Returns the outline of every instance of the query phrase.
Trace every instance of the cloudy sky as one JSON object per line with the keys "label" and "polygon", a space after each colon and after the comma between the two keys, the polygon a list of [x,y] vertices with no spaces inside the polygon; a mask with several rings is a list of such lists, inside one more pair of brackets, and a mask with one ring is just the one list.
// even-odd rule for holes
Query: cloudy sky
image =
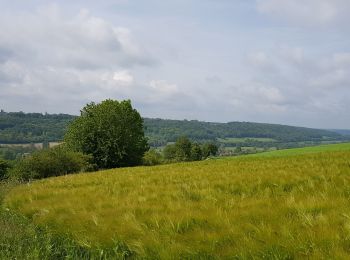
{"label": "cloudy sky", "polygon": [[6,111],[44,112],[77,114],[86,103],[110,98],[119,100],[130,99],[143,116],[177,119],[194,119],[220,122],[239,121],[269,122],[323,128],[350,128],[350,15],[350,0],[148,0],[106,0],[46,1],[0,0],[0,107]]}

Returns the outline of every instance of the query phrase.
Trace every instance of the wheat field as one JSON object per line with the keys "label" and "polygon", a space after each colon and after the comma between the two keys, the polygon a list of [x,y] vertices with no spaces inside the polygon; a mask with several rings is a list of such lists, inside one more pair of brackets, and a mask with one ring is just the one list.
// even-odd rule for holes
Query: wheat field
{"label": "wheat field", "polygon": [[117,169],[47,179],[16,187],[6,196],[4,204],[8,211],[22,214],[37,225],[48,227],[54,234],[70,237],[81,246],[93,250],[112,250],[115,254],[115,258],[158,259],[318,259],[350,259],[350,144],[334,145],[301,149],[287,152],[281,151],[269,155],[239,157],[150,167],[140,167]]}

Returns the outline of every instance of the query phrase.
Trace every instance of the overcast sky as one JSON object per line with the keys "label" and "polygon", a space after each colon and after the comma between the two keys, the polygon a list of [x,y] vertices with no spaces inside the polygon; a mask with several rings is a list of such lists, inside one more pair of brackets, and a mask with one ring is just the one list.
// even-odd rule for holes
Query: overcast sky
{"label": "overcast sky", "polygon": [[6,111],[44,112],[77,114],[86,103],[110,98],[119,100],[130,99],[142,116],[178,119],[194,119],[219,122],[236,121],[247,121],[277,123],[322,128],[350,128],[350,0],[113,0],[42,1],[38,0],[27,1],[19,0],[6,1],[0,0],[0,107]]}

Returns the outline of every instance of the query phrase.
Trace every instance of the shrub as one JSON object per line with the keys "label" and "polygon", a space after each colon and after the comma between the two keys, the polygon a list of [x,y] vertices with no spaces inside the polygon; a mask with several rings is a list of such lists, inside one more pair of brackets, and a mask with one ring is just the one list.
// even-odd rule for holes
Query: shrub
{"label": "shrub", "polygon": [[194,161],[200,161],[202,158],[202,150],[199,144],[195,143],[193,143],[191,147],[191,160]]}
{"label": "shrub", "polygon": [[163,159],[161,153],[154,149],[149,149],[151,150],[147,151],[143,157],[143,164],[149,166],[158,165],[163,163]]}
{"label": "shrub", "polygon": [[163,151],[163,155],[164,159],[168,162],[175,162],[176,160],[176,148],[174,144],[170,144],[166,146]]}
{"label": "shrub", "polygon": [[205,158],[212,156],[213,156],[217,155],[218,151],[218,146],[213,143],[206,143],[202,145],[202,156]]}
{"label": "shrub", "polygon": [[186,137],[179,137],[175,143],[176,153],[176,160],[179,161],[191,161],[191,150],[192,144],[190,140]]}
{"label": "shrub", "polygon": [[7,172],[10,166],[8,162],[2,159],[0,159],[0,181],[6,179],[7,177]]}
{"label": "shrub", "polygon": [[202,145],[192,142],[186,137],[181,137],[174,143],[176,144],[171,144],[166,146],[163,151],[164,160],[167,162],[175,162],[194,161],[198,161],[204,159],[208,157],[217,155],[218,151],[218,146],[213,143],[206,143]]}
{"label": "shrub", "polygon": [[47,149],[36,152],[29,156],[21,160],[10,172],[10,177],[24,181],[34,179],[38,179],[57,176],[80,172],[83,171],[88,171],[94,168],[90,162],[91,161],[91,157],[78,152],[74,152],[67,149],[63,146],[58,146],[51,149]]}

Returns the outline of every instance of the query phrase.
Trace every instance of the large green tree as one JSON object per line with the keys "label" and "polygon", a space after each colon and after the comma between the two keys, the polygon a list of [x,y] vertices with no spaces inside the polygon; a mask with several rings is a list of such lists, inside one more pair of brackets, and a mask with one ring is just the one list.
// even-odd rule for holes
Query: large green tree
{"label": "large green tree", "polygon": [[120,101],[112,100],[108,99],[98,104],[92,103],[86,105],[81,111],[81,115],[72,122],[69,127],[64,139],[66,143],[71,149],[92,155],[95,164],[100,168],[111,168],[138,165],[142,163],[142,158],[144,154],[149,148],[147,141],[144,135],[143,120],[138,112],[132,106],[130,100]]}

